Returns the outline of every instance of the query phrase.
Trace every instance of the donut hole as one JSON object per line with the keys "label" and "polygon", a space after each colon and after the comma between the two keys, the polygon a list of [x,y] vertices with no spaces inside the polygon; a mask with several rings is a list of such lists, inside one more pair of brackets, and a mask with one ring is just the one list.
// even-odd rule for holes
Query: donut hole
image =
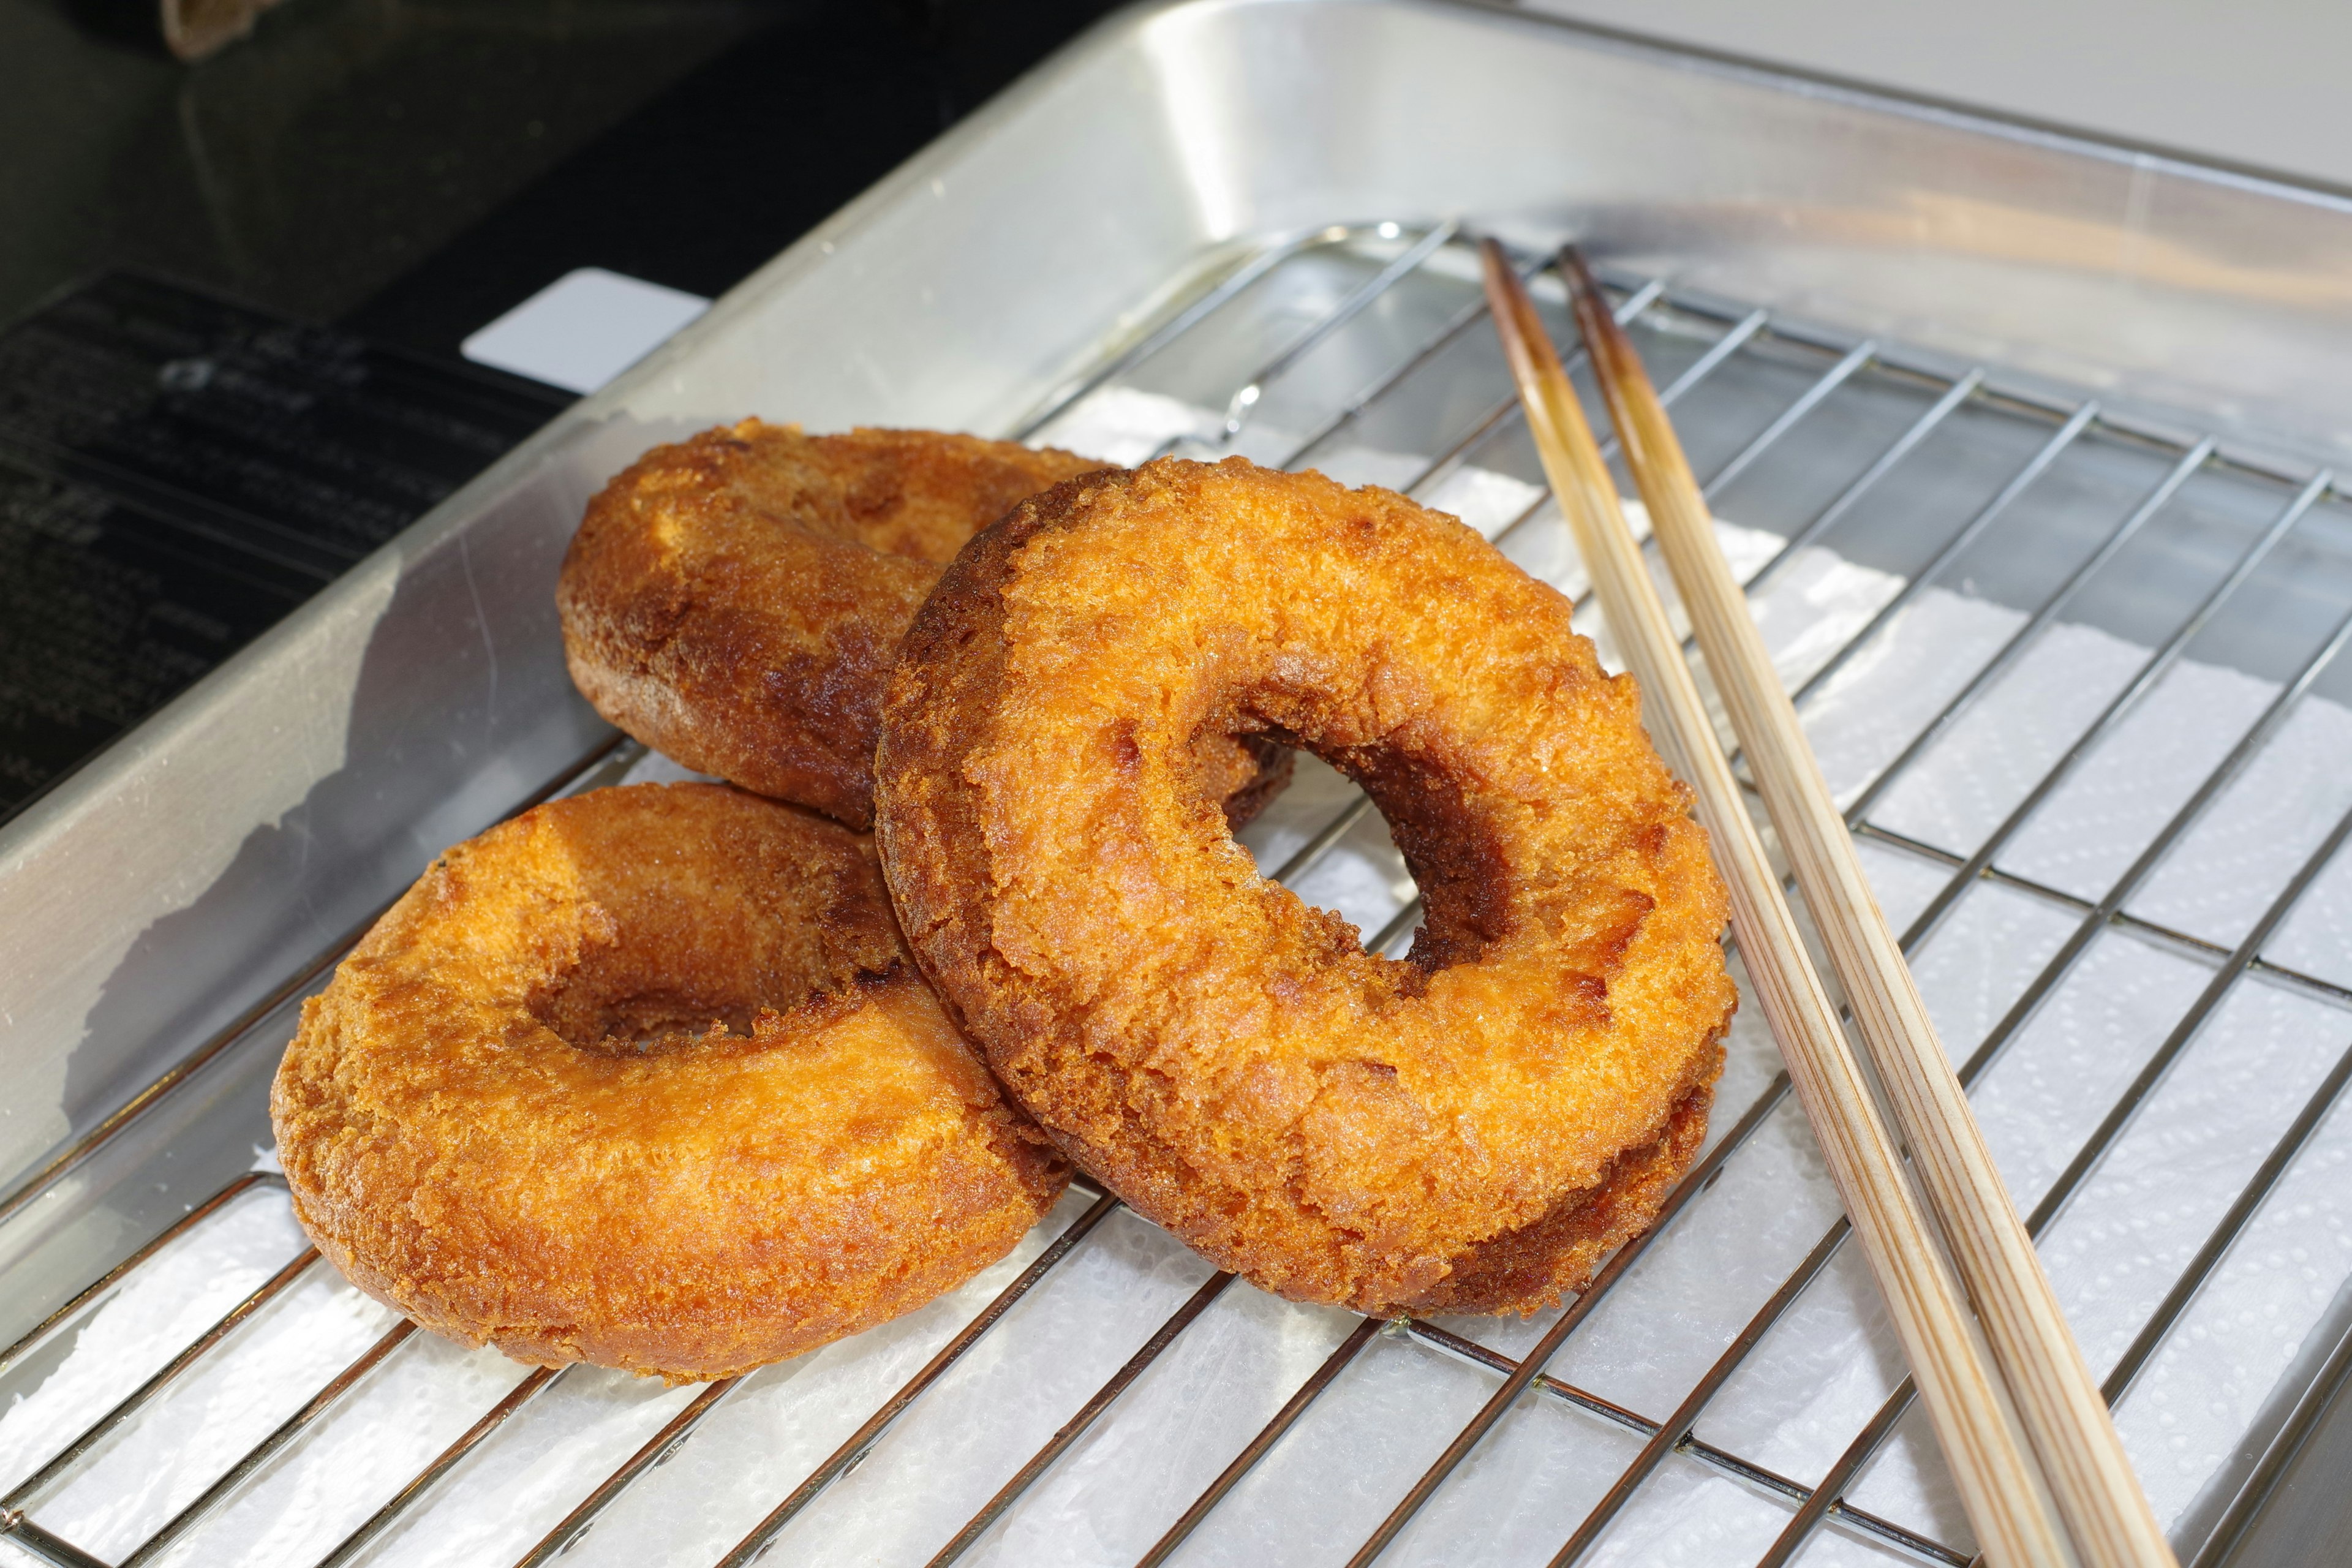
{"label": "donut hole", "polygon": [[[1446,752],[1442,741],[1422,736],[1354,742],[1361,725],[1318,711],[1318,706],[1253,692],[1232,703],[1205,730],[1231,733],[1234,742],[1293,750],[1313,757],[1364,792],[1410,881],[1402,896],[1423,900],[1409,950],[1400,960],[1387,957],[1399,944],[1393,938],[1370,956],[1399,967],[1399,981],[1411,992],[1444,968],[1477,961],[1513,929],[1507,865],[1500,835],[1465,784],[1468,771]],[[1299,793],[1315,800],[1315,827],[1345,806],[1338,780],[1328,780],[1328,792],[1304,786]],[[1360,846],[1377,829],[1367,820],[1348,835]],[[1346,910],[1309,904],[1339,922],[1350,920]],[[1370,944],[1381,928],[1377,923],[1360,928],[1360,939]]]}
{"label": "donut hole", "polygon": [[1384,823],[1422,900],[1422,916],[1404,962],[1426,977],[1455,964],[1476,963],[1513,929],[1508,869],[1500,837],[1488,815],[1475,805],[1460,773],[1421,748],[1382,743],[1367,746],[1318,746],[1309,739],[1307,747],[1363,789]]}
{"label": "donut hole", "polygon": [[714,1029],[749,1039],[761,1009],[782,1010],[805,999],[813,984],[793,985],[770,965],[740,963],[736,955],[687,948],[668,955],[624,942],[593,945],[573,964],[534,990],[527,1004],[534,1018],[576,1048],[608,1055],[650,1055],[680,1048],[708,1038]]}
{"label": "donut hole", "polygon": [[[740,1039],[751,1038],[761,1011],[788,1012],[847,984],[853,966],[830,949],[824,919],[793,918],[752,889],[790,875],[777,865],[761,866],[761,846],[714,844],[691,882],[677,874],[641,877],[605,869],[634,864],[606,843],[572,845],[583,897],[579,942],[531,988],[525,1004],[535,1019],[577,1048],[606,1055],[650,1055],[710,1041],[713,1029]],[[823,909],[833,901],[833,889],[805,886],[793,890],[790,902]]]}
{"label": "donut hole", "polygon": [[606,1056],[659,1055],[707,1040],[713,1030],[749,1039],[761,1005],[746,996],[697,994],[663,985],[615,990],[606,976],[577,976],[531,998],[530,1009],[537,1020],[575,1047]]}

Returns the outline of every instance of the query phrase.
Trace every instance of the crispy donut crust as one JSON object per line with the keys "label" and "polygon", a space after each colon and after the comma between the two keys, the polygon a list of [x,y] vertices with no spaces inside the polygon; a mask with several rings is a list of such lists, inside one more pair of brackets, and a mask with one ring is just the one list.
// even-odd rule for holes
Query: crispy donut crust
{"label": "crispy donut crust", "polygon": [[[821,437],[752,419],[653,449],[595,496],[562,565],[557,598],[569,668],[577,687],[606,720],[682,763],[760,794],[814,808],[864,831],[872,822],[871,766],[881,695],[902,634],[944,565],[977,530],[1049,485],[1104,467],[1095,459],[956,434],[865,428]],[[1234,820],[1243,821],[1287,781],[1289,753],[1223,747],[1202,758],[1203,788],[1234,799]]]}
{"label": "crispy donut crust", "polygon": [[[1283,1295],[1364,1310],[1534,1311],[1584,1284],[1597,1258],[1643,1226],[1697,1148],[1735,996],[1717,942],[1727,904],[1683,790],[1649,748],[1632,678],[1604,676],[1562,599],[1456,521],[1386,491],[1265,470],[1234,458],[1214,467],[1173,460],[1074,480],[1029,501],[967,545],[914,624],[886,702],[877,778],[885,870],[911,946],[1006,1084],[1077,1163],[1219,1264]],[[1356,929],[1264,879],[1182,776],[1181,756],[1198,733],[1256,731],[1315,752],[1363,784],[1383,812],[1428,903],[1408,961],[1366,955]]]}
{"label": "crispy donut crust", "polygon": [[1002,1094],[904,955],[869,841],[806,813],[712,784],[606,789],[542,805],[447,852],[370,932],[304,1014],[273,1085],[272,1115],[297,1215],[321,1252],[354,1283],[435,1331],[548,1366],[583,1361],[683,1381],[728,1376],[812,1349],[919,1307],[1005,1255],[1064,1190],[1067,1170]]}

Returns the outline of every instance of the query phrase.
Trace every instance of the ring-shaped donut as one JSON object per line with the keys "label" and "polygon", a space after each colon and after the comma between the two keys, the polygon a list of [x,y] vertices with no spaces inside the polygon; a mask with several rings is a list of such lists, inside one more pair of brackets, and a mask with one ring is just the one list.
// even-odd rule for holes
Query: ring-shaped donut
{"label": "ring-shaped donut", "polygon": [[[944,565],[977,531],[1030,495],[1103,464],[1066,452],[929,431],[866,428],[817,437],[752,419],[652,449],[594,497],[562,564],[557,598],[568,664],[576,686],[607,721],[691,769],[824,813],[863,831],[872,821],[871,767],[881,695],[902,634]],[[1231,819],[1243,822],[1287,781],[1289,753],[1223,742],[1202,752],[1203,787],[1230,801]]]}
{"label": "ring-shaped donut", "polygon": [[[1683,790],[1650,749],[1631,677],[1606,677],[1559,596],[1458,522],[1390,492],[1262,469],[1236,458],[1213,467],[1171,459],[1072,481],[1025,503],[964,550],[913,626],[887,701],[877,771],[884,868],[910,946],[1012,1091],[1083,1169],[1223,1267],[1283,1295],[1366,1310],[1532,1311],[1582,1286],[1599,1256],[1641,1228],[1698,1147],[1734,996],[1718,943],[1727,901]],[[1267,733],[1321,756],[1360,784],[1382,812],[1427,903],[1408,960],[1366,954],[1355,928],[1262,877],[1181,763],[1201,733]]]}
{"label": "ring-shaped donut", "polygon": [[586,1362],[685,1381],[725,1376],[801,1352],[916,1308],[1003,1256],[1057,1198],[1067,1171],[1002,1094],[903,953],[870,844],[832,822],[719,785],[653,784],[603,790],[544,805],[446,852],[373,929],[304,1011],[273,1087],[272,1117],[298,1218],[324,1255],[354,1283],[435,1331],[547,1365]]}

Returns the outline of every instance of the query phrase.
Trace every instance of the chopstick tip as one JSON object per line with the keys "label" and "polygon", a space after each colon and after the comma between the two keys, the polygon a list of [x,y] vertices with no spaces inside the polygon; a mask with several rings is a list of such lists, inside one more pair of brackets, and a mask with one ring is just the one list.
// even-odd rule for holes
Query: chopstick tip
{"label": "chopstick tip", "polygon": [[[1571,242],[1559,247],[1559,268],[1570,297],[1572,313],[1584,338],[1603,392],[1614,406],[1620,386],[1647,384],[1640,359],[1579,248]],[[1621,438],[1633,439],[1621,429]]]}
{"label": "chopstick tip", "polygon": [[1572,300],[1598,300],[1601,294],[1600,286],[1591,270],[1579,247],[1571,241],[1560,246],[1559,256],[1559,269]]}
{"label": "chopstick tip", "polygon": [[1528,306],[1528,299],[1508,255],[1497,241],[1489,237],[1481,242],[1483,281],[1491,313],[1507,349],[1518,338],[1524,325],[1517,319]]}

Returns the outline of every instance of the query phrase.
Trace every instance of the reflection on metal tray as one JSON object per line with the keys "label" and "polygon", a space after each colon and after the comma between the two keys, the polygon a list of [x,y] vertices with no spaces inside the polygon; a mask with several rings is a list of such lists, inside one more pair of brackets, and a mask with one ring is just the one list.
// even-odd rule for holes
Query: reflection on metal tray
{"label": "reflection on metal tray", "polygon": [[[2259,1509],[2321,1420],[2347,1357],[2336,1097],[2352,1073],[2344,838],[2352,515],[2322,469],[2335,412],[2307,377],[2337,329],[2326,276],[2348,231],[2334,202],[1817,91],[1461,6],[1186,5],[1118,21],[748,283],[664,355],[564,419],[18,825],[0,850],[0,938],[12,967],[13,1182],[0,1206],[8,1394],[44,1388],[72,1363],[77,1333],[273,1191],[239,1173],[267,1134],[260,1097],[298,997],[436,848],[546,791],[608,780],[633,762],[565,691],[547,603],[555,556],[592,486],[652,438],[749,410],[828,425],[890,418],[1318,466],[1462,510],[1532,571],[1580,586],[1516,416],[1460,235],[1492,228],[1535,241],[1573,219],[1617,255],[1621,305],[1675,413],[1816,739],[2058,1277],[2186,1553],[2208,1563],[2266,1539]],[[103,1562],[205,1552],[274,1497],[318,1510],[301,1561],[404,1560],[436,1533],[490,1528],[449,1510],[537,1442],[544,1457],[478,1556],[716,1562],[877,1550],[891,1560],[1247,1561],[1307,1520],[1317,1556],[1544,1561],[1588,1519],[1643,1561],[1967,1561],[1970,1549],[1905,1406],[1765,1041],[1736,1041],[1706,1165],[1587,1295],[1539,1398],[1417,1513],[1398,1506],[1534,1327],[1461,1321],[1378,1326],[1285,1307],[1223,1281],[1110,1204],[1074,1201],[1021,1258],[904,1333],[700,1393],[631,1394],[587,1373],[487,1375],[383,1318],[252,1431],[131,1507],[74,1490],[171,1414],[181,1334],[1,1479],[11,1538],[72,1563],[68,1520],[109,1519]],[[1328,774],[1311,772],[1250,838],[1263,863],[1394,948],[1417,912],[1379,824]],[[295,1242],[268,1259],[185,1366],[268,1366],[310,1289]],[[358,1467],[349,1447],[395,1386],[441,1389],[412,1458]],[[1264,76],[1306,50],[1357,71],[1346,104],[1304,103]],[[35,922],[29,878],[94,889],[89,913]],[[2266,271],[2228,253],[2252,231],[2276,242]],[[139,867],[147,886],[101,889],[110,867]],[[728,1458],[762,1421],[759,1464]],[[1302,227],[1389,210],[1396,223]]]}

